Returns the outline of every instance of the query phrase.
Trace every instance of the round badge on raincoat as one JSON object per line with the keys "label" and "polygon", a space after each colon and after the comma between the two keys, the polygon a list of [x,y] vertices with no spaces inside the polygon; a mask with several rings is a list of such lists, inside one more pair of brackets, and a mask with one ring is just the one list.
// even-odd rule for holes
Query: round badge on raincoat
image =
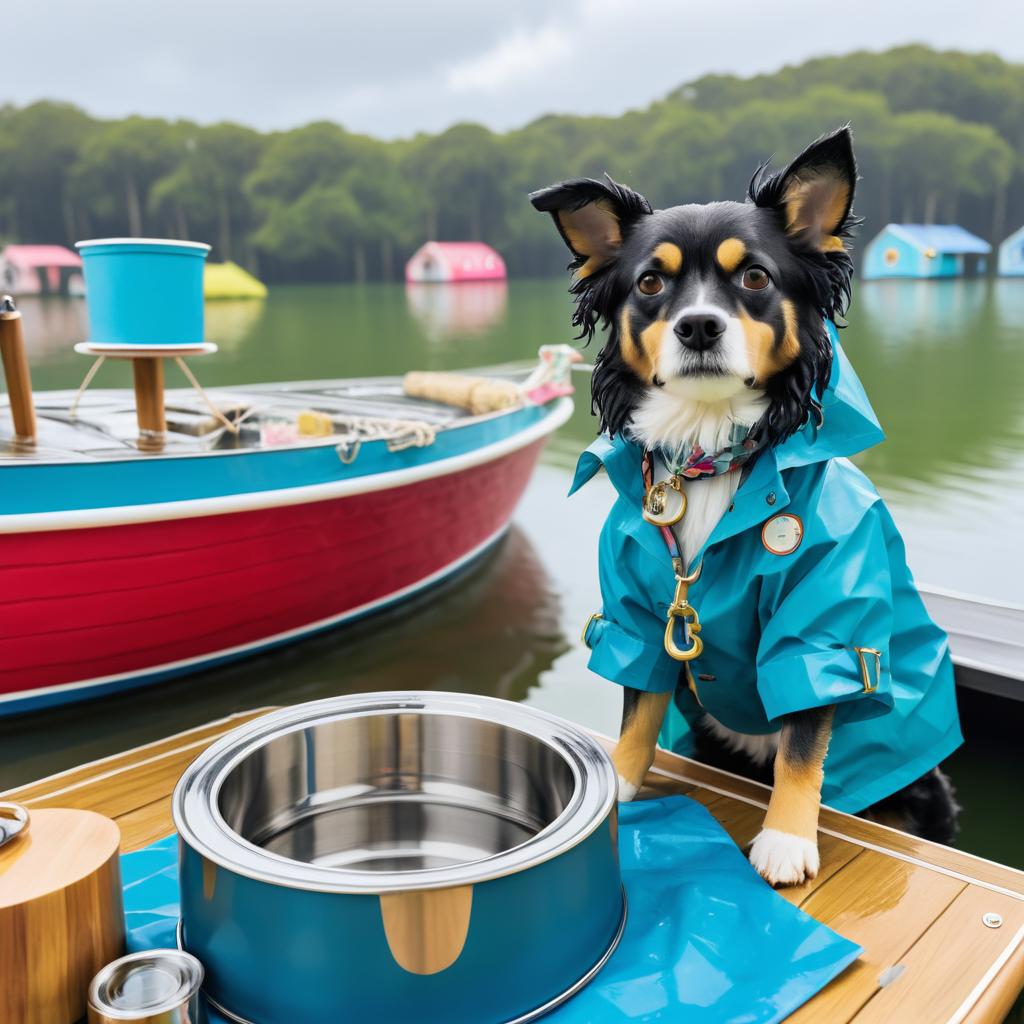
{"label": "round badge on raincoat", "polygon": [[772,553],[778,555],[788,555],[797,549],[802,541],[804,531],[802,521],[798,516],[787,513],[780,513],[766,521],[762,530],[762,541],[765,548]]}

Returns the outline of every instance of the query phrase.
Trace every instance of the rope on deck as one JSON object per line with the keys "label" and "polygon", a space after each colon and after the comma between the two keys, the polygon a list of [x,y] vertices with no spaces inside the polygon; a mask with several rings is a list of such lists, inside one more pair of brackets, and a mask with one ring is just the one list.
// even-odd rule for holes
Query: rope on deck
{"label": "rope on deck", "polygon": [[107,358],[105,355],[100,355],[89,368],[82,382],[77,391],[69,409],[69,415],[72,419],[76,418],[77,408],[80,403],[82,397],[94,378],[96,374]]}
{"label": "rope on deck", "polygon": [[342,439],[337,446],[338,454],[343,463],[349,464],[357,458],[363,441],[385,440],[389,452],[400,452],[414,447],[421,448],[432,445],[436,439],[437,427],[424,421],[398,419],[334,415],[330,418],[335,425],[355,435],[349,440]]}
{"label": "rope on deck", "polygon": [[240,422],[233,422],[226,417],[210,398],[201,385],[191,369],[181,356],[177,356],[174,361],[196,391],[214,417],[229,431],[237,436],[240,432]]}

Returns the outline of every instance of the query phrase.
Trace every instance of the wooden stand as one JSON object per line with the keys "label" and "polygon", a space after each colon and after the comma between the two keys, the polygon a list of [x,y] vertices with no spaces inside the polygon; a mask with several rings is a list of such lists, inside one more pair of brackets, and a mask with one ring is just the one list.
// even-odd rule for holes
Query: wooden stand
{"label": "wooden stand", "polygon": [[10,297],[4,296],[0,306],[0,350],[8,391],[11,412],[16,439],[23,442],[34,442],[36,434],[36,422],[27,355],[25,349],[21,316]]}
{"label": "wooden stand", "polygon": [[72,1024],[85,1015],[88,985],[99,969],[123,953],[124,929],[119,862],[120,828],[111,820],[88,810],[32,809],[29,829],[0,848],[0,1021],[22,1024]]}
{"label": "wooden stand", "polygon": [[164,396],[164,366],[162,357],[137,357],[132,360],[134,387],[136,399],[137,416],[140,433],[139,446],[144,450],[159,450],[163,448],[166,423]]}
{"label": "wooden stand", "polygon": [[[109,359],[130,359],[132,364],[139,436],[137,444],[140,450],[150,452],[161,452],[165,446],[167,430],[164,391],[164,360],[210,354],[216,351],[216,345],[204,343],[186,347],[174,346],[102,346],[86,342],[75,345],[75,351],[80,354]],[[91,379],[91,370],[87,381]]]}

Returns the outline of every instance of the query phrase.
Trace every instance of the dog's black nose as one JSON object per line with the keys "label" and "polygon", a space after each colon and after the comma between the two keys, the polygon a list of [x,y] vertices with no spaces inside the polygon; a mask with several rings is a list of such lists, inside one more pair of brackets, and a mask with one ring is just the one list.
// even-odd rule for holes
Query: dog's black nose
{"label": "dog's black nose", "polygon": [[713,347],[724,333],[727,327],[727,320],[715,312],[703,311],[685,314],[679,319],[674,328],[676,335],[684,346],[694,351],[701,352]]}

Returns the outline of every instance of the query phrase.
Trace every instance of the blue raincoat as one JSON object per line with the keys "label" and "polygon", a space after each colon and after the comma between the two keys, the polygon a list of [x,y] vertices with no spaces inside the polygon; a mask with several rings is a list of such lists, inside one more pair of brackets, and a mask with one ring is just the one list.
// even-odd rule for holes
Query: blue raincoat
{"label": "blue raincoat", "polygon": [[[756,735],[778,730],[782,715],[824,705],[836,705],[833,734],[824,768],[823,802],[840,810],[854,813],[900,789],[943,760],[962,742],[946,635],[929,618],[906,563],[904,545],[889,512],[870,481],[845,458],[880,442],[884,436],[860,382],[841,349],[834,325],[826,324],[835,350],[831,380],[822,401],[823,425],[808,424],[776,448],[763,452],[741,483],[730,506],[688,569],[702,565],[700,578],[689,587],[689,601],[700,616],[703,653],[689,664],[691,677],[663,648],[667,611],[675,590],[673,566],[659,529],[642,519],[642,448],[625,438],[601,436],[580,456],[571,494],[604,467],[618,495],[600,536],[599,569],[603,607],[585,629],[590,669],[606,679],[642,690],[675,692],[661,734],[661,745],[684,755],[690,751],[691,725],[705,710],[730,729]],[[802,521],[802,540],[789,554],[774,553],[761,538],[765,523],[782,512]]]}

